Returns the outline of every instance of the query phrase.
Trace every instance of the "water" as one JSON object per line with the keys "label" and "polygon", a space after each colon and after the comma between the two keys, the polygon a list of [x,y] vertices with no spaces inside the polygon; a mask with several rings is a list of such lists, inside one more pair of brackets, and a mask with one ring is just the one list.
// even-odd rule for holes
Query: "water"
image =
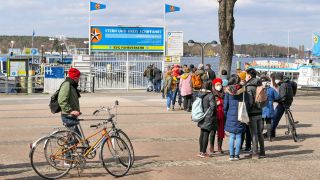
{"label": "water", "polygon": [[[231,70],[233,74],[234,72],[235,74],[237,61],[240,61],[241,63],[241,69],[245,69],[244,68],[245,63],[249,63],[255,60],[267,60],[278,61],[282,61],[286,62],[287,60],[287,58],[243,58],[233,57],[232,66]],[[184,57],[181,59],[181,63],[182,65],[186,64],[188,65],[193,64],[197,67],[201,62],[201,57]],[[204,64],[211,64],[212,68],[212,70],[216,72],[217,74],[219,67],[219,62],[220,58],[218,57],[214,57],[212,58],[205,58],[204,60]],[[296,59],[290,58],[288,62],[292,63]]]}

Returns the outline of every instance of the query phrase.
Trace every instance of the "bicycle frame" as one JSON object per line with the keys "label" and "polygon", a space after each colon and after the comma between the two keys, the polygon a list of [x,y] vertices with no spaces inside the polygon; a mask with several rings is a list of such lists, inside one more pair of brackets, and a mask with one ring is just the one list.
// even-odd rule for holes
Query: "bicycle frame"
{"label": "bicycle frame", "polygon": [[[101,137],[95,142],[93,146],[92,146],[87,150],[86,151],[83,155],[85,157],[91,152],[96,150],[101,147],[103,140],[107,139],[112,146],[112,142],[108,132],[106,128],[107,127],[104,127],[100,130],[92,135],[91,134],[88,138],[84,138],[84,135],[80,123],[78,126],[81,128],[80,131],[82,135],[83,135],[81,140],[67,149],[59,153],[57,152],[61,151],[61,148],[53,155],[49,156],[51,157],[53,156],[54,159],[65,160],[70,161],[66,159],[56,158],[62,155],[71,150],[72,150],[76,149],[78,145],[85,142],[93,137],[95,137],[97,134],[102,133]],[[65,143],[67,143],[66,141]]]}

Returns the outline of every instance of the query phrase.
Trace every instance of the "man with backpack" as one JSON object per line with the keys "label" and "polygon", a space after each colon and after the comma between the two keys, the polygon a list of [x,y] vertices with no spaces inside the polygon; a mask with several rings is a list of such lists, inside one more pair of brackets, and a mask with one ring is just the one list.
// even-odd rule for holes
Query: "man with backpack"
{"label": "man with backpack", "polygon": [[147,67],[147,68],[144,72],[143,76],[147,78],[148,86],[147,88],[147,92],[152,92],[154,90],[153,83],[154,79],[153,70],[153,64],[151,64],[151,65]]}
{"label": "man with backpack", "polygon": [[[244,102],[245,101],[248,113],[249,119],[249,126],[252,137],[252,159],[265,158],[264,139],[262,132],[263,128],[262,115],[262,104],[267,102],[265,91],[263,90],[261,81],[256,78],[257,73],[255,69],[250,68],[246,70],[246,83],[245,88],[246,86],[245,98]],[[258,143],[260,147],[260,152],[258,155]],[[265,102],[261,101],[265,100]]]}
{"label": "man with backpack", "polygon": [[193,100],[195,100],[200,94],[200,92],[202,88],[203,83],[208,80],[208,78],[206,72],[204,70],[204,66],[203,64],[199,64],[197,71],[194,71],[196,72],[192,75],[192,79],[193,95]]}
{"label": "man with backpack", "polygon": [[293,97],[295,96],[297,89],[297,85],[295,82],[289,81],[291,80],[287,77],[284,77],[282,73],[277,73],[275,76],[275,82],[279,87],[279,99],[277,102],[279,103],[276,108],[274,112],[274,115],[272,119],[271,126],[271,136],[273,139],[276,135],[276,129],[278,125],[280,120],[284,113],[286,108],[290,108],[290,105],[291,107],[293,101]]}
{"label": "man with backpack", "polygon": [[77,126],[80,122],[76,118],[81,114],[80,111],[80,106],[79,102],[80,94],[78,90],[77,89],[80,77],[80,73],[81,74],[79,70],[75,68],[70,68],[68,72],[68,76],[64,82],[62,84],[59,91],[58,98],[58,102],[61,109],[61,117],[63,122],[66,127],[73,129],[76,133],[81,134]]}

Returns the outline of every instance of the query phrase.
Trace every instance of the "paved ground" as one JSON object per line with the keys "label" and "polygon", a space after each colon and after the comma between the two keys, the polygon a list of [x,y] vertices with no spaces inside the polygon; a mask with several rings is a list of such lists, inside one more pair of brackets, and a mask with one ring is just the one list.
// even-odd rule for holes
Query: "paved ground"
{"label": "paved ground", "polygon": [[[118,124],[132,139],[136,154],[136,162],[134,167],[124,179],[220,179],[319,179],[320,175],[319,169],[320,165],[320,114],[319,110],[320,102],[320,96],[297,97],[292,108],[295,119],[301,121],[297,128],[302,142],[294,143],[290,136],[284,135],[285,127],[283,118],[278,133],[279,137],[273,142],[266,142],[267,158],[258,160],[244,159],[237,162],[229,162],[227,151],[225,155],[217,155],[211,158],[199,159],[196,155],[199,149],[198,142],[199,130],[196,125],[190,121],[190,115],[182,111],[165,112],[165,102],[156,94],[145,94],[144,92],[118,93],[107,92],[109,93],[84,94],[81,100],[83,118],[87,119],[92,118],[91,114],[95,108],[104,105],[112,105],[114,100],[118,99],[121,103],[118,112]],[[39,179],[30,167],[28,155],[29,151],[29,143],[46,134],[61,126],[59,115],[51,115],[47,107],[49,95],[8,95],[10,96],[0,95],[0,152],[0,179]],[[85,169],[80,179],[114,179],[100,166],[97,159],[88,163],[91,168]],[[88,127],[93,121],[82,123],[86,135],[93,131]],[[74,172],[64,178],[78,179]],[[228,150],[226,138],[223,149]]]}

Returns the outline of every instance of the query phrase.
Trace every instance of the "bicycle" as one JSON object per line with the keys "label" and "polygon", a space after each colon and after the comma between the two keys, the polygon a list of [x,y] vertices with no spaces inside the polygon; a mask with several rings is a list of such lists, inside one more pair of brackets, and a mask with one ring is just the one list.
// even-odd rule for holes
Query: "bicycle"
{"label": "bicycle", "polygon": [[284,133],[287,135],[289,135],[291,132],[292,137],[294,141],[294,142],[298,142],[299,141],[298,136],[296,130],[295,124],[296,124],[300,123],[297,121],[295,122],[291,111],[289,107],[285,107],[285,112],[286,120],[287,128],[288,128],[286,132]]}
{"label": "bicycle", "polygon": [[[134,149],[132,143],[130,139],[126,133],[116,126],[117,118],[117,106],[119,105],[119,101],[115,101],[115,105],[111,107],[102,107],[94,111],[93,114],[95,116],[101,112],[107,112],[108,114],[106,118],[101,120],[105,120],[111,123],[111,130],[108,131],[110,136],[115,136],[119,137],[126,142],[130,149],[132,163],[131,161],[131,167],[134,163],[135,157]],[[53,132],[51,135],[56,135],[65,133],[66,130],[59,130],[61,129],[58,130]],[[92,159],[94,158],[96,154],[93,152],[85,158]],[[112,114],[111,113],[112,108],[113,109],[116,108],[116,115]],[[83,135],[83,132],[81,126],[78,126],[79,129],[81,134]],[[112,119],[115,118],[116,118],[116,120]],[[80,134],[79,138],[81,136]],[[89,146],[88,143],[87,146]]]}
{"label": "bicycle", "polygon": [[[97,149],[100,148],[100,159],[103,166],[107,172],[116,177],[121,177],[127,174],[131,167],[131,154],[128,145],[120,138],[116,136],[110,136],[107,130],[108,119],[102,123],[91,125],[90,127],[98,128],[102,126],[104,127],[100,130],[87,138],[84,137],[80,124],[78,125],[81,131],[82,137],[73,131],[67,130],[60,131],[60,134],[51,135],[41,138],[32,144],[30,153],[29,155],[32,168],[40,177],[47,179],[57,179],[64,176],[73,168],[77,168],[79,177],[86,165],[86,158],[95,156]],[[101,134],[100,138],[95,142],[93,146],[89,146],[88,140],[100,133]],[[37,162],[36,157],[44,158]],[[39,150],[40,157],[35,153]],[[66,133],[62,136],[62,132]]]}

